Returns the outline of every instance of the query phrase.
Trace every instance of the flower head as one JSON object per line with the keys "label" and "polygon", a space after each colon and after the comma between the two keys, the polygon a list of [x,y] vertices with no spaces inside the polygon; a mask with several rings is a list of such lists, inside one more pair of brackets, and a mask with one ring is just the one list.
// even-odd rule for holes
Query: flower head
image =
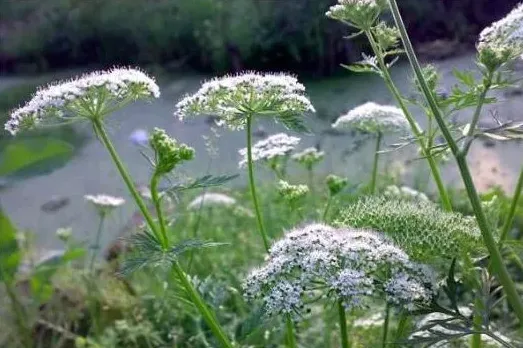
{"label": "flower head", "polygon": [[347,178],[343,178],[332,174],[326,177],[326,184],[328,188],[330,196],[334,196],[338,194],[347,186],[348,182]]}
{"label": "flower head", "polygon": [[68,227],[66,228],[58,228],[55,233],[57,237],[58,238],[64,242],[68,241],[71,238],[72,234],[72,228]]}
{"label": "flower head", "polygon": [[286,181],[280,180],[278,184],[277,190],[281,197],[290,203],[294,203],[304,197],[309,193],[309,187],[306,185],[291,185]]}
{"label": "flower head", "polygon": [[399,132],[407,132],[410,128],[408,123],[403,113],[399,108],[392,106],[383,106],[372,102],[368,102],[351,110],[346,114],[339,117],[332,126],[339,129],[350,128],[365,132],[374,133]]}
{"label": "flower head", "polygon": [[384,196],[397,199],[414,200],[424,201],[429,202],[429,198],[423,193],[406,186],[399,187],[394,185],[390,185],[385,188]]}
{"label": "flower head", "polygon": [[[368,299],[386,294],[390,303],[396,304],[411,310],[416,304],[426,304],[434,295],[436,285],[434,274],[425,266],[412,262],[406,254],[383,235],[372,231],[348,229],[337,229],[321,224],[312,224],[288,232],[270,248],[269,255],[263,267],[253,270],[247,278],[244,284],[245,293],[248,298],[259,298],[263,300],[268,315],[283,313],[298,315],[303,311],[306,302],[312,298],[333,297],[337,300],[341,300],[348,310],[365,307]],[[394,281],[402,277],[408,277],[408,286]],[[406,296],[410,288],[413,294],[409,301]]]}
{"label": "flower head", "polygon": [[376,196],[378,197],[365,197],[345,207],[334,222],[335,226],[355,228],[369,228],[381,231],[410,255],[413,259],[428,262],[437,262],[443,259],[447,260],[468,252],[475,252],[481,249],[482,245],[481,235],[476,222],[473,218],[464,216],[458,213],[446,212],[440,209],[433,203],[419,200],[413,201],[392,199]]}
{"label": "flower head", "polygon": [[87,201],[91,203],[96,207],[100,214],[104,215],[110,212],[114,209],[124,204],[126,202],[123,198],[102,194],[96,195],[85,195],[84,197]]}
{"label": "flower head", "polygon": [[155,152],[155,169],[158,174],[166,174],[173,170],[176,165],[184,161],[188,161],[194,159],[194,149],[185,144],[181,144],[167,134],[164,129],[155,128],[149,140],[151,146]]}
{"label": "flower head", "polygon": [[[254,144],[252,148],[252,158],[253,162],[274,160],[280,157],[288,156],[300,142],[300,138],[288,135],[284,133],[279,133],[269,136],[269,137]],[[248,164],[247,148],[239,149],[239,152],[241,159],[239,163],[239,167],[242,168]]]}
{"label": "flower head", "polygon": [[91,119],[103,117],[115,109],[130,101],[149,98],[158,98],[160,94],[159,88],[153,79],[139,70],[127,68],[116,68],[106,71],[97,71],[69,81],[51,84],[38,90],[29,102],[12,112],[9,119],[5,125],[5,129],[14,135],[22,130],[35,128],[41,124],[58,124],[78,118],[85,119]]}
{"label": "flower head", "polygon": [[479,54],[479,60],[490,69],[494,70],[503,64],[519,56],[523,53],[523,4],[519,4],[505,17],[498,21],[493,23],[482,31],[479,36],[477,47]]}
{"label": "flower head", "polygon": [[204,83],[194,95],[187,96],[177,104],[175,114],[182,120],[189,115],[202,114],[212,114],[218,117],[218,125],[226,126],[233,130],[242,129],[246,126],[248,115],[273,115],[286,126],[292,126],[298,116],[304,113],[315,111],[308,98],[304,96],[305,87],[294,77],[283,74],[263,74],[251,72],[243,74],[221,77]]}
{"label": "flower head", "polygon": [[338,0],[337,4],[330,7],[325,16],[338,20],[359,29],[370,29],[375,23],[379,15],[386,7],[383,0]]}
{"label": "flower head", "polygon": [[292,159],[310,169],[324,158],[325,153],[322,151],[320,151],[314,147],[310,147],[305,149],[300,152],[293,155]]}
{"label": "flower head", "polygon": [[188,209],[192,210],[199,209],[201,205],[202,207],[220,206],[231,206],[235,205],[237,201],[234,198],[224,194],[208,192],[198,196],[189,203]]}

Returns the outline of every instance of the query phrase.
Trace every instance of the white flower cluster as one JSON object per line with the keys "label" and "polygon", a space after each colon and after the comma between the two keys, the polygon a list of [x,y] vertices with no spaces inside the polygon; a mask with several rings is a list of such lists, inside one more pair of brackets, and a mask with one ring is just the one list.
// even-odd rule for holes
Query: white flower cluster
{"label": "white flower cluster", "polygon": [[[254,144],[252,148],[252,158],[253,162],[262,161],[267,161],[282,156],[287,156],[300,143],[300,138],[288,135],[284,133],[280,133],[269,136],[269,137]],[[244,168],[248,163],[247,148],[238,150],[241,157],[239,164],[239,168]]]}
{"label": "white flower cluster", "polygon": [[295,202],[300,199],[306,196],[309,192],[309,187],[306,185],[291,185],[286,181],[280,180],[277,187],[278,193],[286,200],[291,203]]}
{"label": "white flower cluster", "polygon": [[521,47],[523,43],[523,4],[520,4],[512,10],[507,16],[498,21],[493,23],[482,31],[479,36],[478,49],[486,45],[510,45],[514,44]]}
{"label": "white flower cluster", "polygon": [[315,111],[309,99],[304,95],[305,87],[294,77],[283,74],[263,74],[251,72],[239,75],[227,76],[205,82],[195,94],[187,96],[177,103],[175,114],[182,120],[189,115],[202,114],[212,114],[218,117],[217,124],[235,130],[244,128],[247,122],[246,115],[251,114],[296,115]]}
{"label": "white flower cluster", "polygon": [[45,121],[50,122],[57,122],[69,119],[73,117],[93,117],[93,113],[103,113],[105,108],[125,100],[133,100],[153,97],[157,99],[160,95],[159,88],[155,81],[140,70],[125,68],[116,68],[106,71],[97,71],[69,81],[52,84],[44,88],[38,90],[29,102],[12,112],[9,119],[5,125],[5,129],[14,135],[21,130],[30,129]]}
{"label": "white flower cluster", "polygon": [[84,199],[93,204],[101,214],[106,214],[125,203],[125,201],[123,198],[102,194],[96,195],[84,195]]}
{"label": "white flower cluster", "polygon": [[382,0],[338,0],[337,4],[330,7],[325,15],[333,19],[341,21],[360,29],[368,29],[374,24],[380,13],[385,7]]}
{"label": "white flower cluster", "polygon": [[314,147],[309,147],[300,152],[293,155],[292,159],[299,163],[304,165],[308,168],[312,168],[315,164],[321,161],[324,157],[325,153],[322,151],[320,151]]}
{"label": "white flower cluster", "polygon": [[[430,314],[423,316],[415,325],[418,330],[411,335],[410,339],[444,336],[455,335],[459,335],[461,331],[453,330],[437,323],[445,323],[447,326],[453,322],[450,315],[442,313],[430,313]],[[469,337],[460,337],[451,341],[447,340],[442,340],[430,346],[432,347],[443,348],[460,347],[468,342]],[[505,346],[501,344],[488,335],[482,334],[481,337],[482,342],[485,347],[502,347]],[[461,314],[467,317],[471,316],[473,312],[469,307],[461,306],[460,305],[459,310]],[[494,332],[495,335],[506,343],[513,343],[512,339],[498,332]],[[427,328],[424,330],[419,330],[425,327]]]}
{"label": "white flower cluster", "polygon": [[236,204],[236,199],[227,195],[219,193],[208,192],[198,196],[194,199],[188,204],[188,210],[197,210],[202,206],[206,208],[213,206],[232,206]]}
{"label": "white flower cluster", "polygon": [[299,316],[305,306],[307,298],[333,297],[341,300],[347,309],[366,307],[368,297],[384,296],[388,302],[412,310],[416,305],[429,302],[435,294],[436,282],[434,274],[428,267],[412,262],[407,255],[382,234],[367,230],[345,229],[338,229],[322,224],[313,224],[287,232],[283,238],[272,246],[264,266],[251,272],[245,281],[244,288],[247,299],[262,298],[268,315],[283,313]]}
{"label": "white flower cluster", "polygon": [[399,108],[392,106],[384,106],[372,102],[368,102],[357,107],[351,110],[346,114],[339,117],[332,126],[339,129],[344,129],[349,128],[371,133],[401,132],[405,133],[409,131],[410,127],[403,113]]}
{"label": "white flower cluster", "polygon": [[409,187],[403,186],[399,187],[395,185],[390,185],[385,188],[383,195],[387,197],[392,198],[419,201],[430,201],[428,197],[423,193]]}

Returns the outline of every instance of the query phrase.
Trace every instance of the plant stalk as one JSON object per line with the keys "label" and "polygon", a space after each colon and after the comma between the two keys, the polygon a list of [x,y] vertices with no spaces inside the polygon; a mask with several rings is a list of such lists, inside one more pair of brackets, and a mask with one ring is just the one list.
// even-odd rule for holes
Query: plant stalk
{"label": "plant stalk", "polygon": [[157,190],[160,177],[155,173],[152,176],[150,184],[151,197],[154,205],[157,217],[161,238],[162,245],[164,249],[168,248],[169,244],[167,233],[165,225],[165,220],[163,216],[163,211],[161,205],[161,200],[159,196],[158,189]]}
{"label": "plant stalk", "polygon": [[500,238],[498,243],[500,247],[501,247],[508,236],[509,231],[512,227],[516,210],[518,205],[522,189],[523,189],[523,168],[522,168],[518,179],[509,211],[508,215],[503,226],[500,234]]}
{"label": "plant stalk", "polygon": [[390,316],[390,305],[388,302],[386,305],[385,311],[385,315],[383,327],[382,342],[382,347],[385,348],[387,347],[388,343],[389,322]]}
{"label": "plant stalk", "polygon": [[[160,240],[164,240],[164,235],[158,232],[158,228],[146,206],[133,184],[129,174],[120,159],[104,128],[101,120],[95,119],[93,123],[96,132],[104,145],[108,150],[123,179],[140,209],[149,227]],[[185,290],[215,336],[223,347],[231,348],[233,347],[220,325],[216,320],[213,314],[205,304],[203,300],[195,288],[182,269],[178,262],[174,262],[172,268],[174,272],[180,280]],[[151,194],[156,191],[156,187],[151,187]],[[165,226],[160,228],[164,230]]]}
{"label": "plant stalk", "polygon": [[415,137],[418,142],[423,155],[427,159],[431,172],[439,193],[443,208],[447,211],[453,211],[450,198],[443,182],[439,168],[435,160],[430,153],[429,150],[423,140],[423,134],[414,118],[410,112],[398,89],[394,83],[384,59],[382,52],[370,31],[364,31],[378,60],[378,63],[383,74],[383,78],[389,90],[397,101],[407,120]]}
{"label": "plant stalk", "polygon": [[326,222],[327,218],[332,202],[333,198],[332,195],[329,194],[329,197],[324,209],[324,211],[322,215],[322,221]]}
{"label": "plant stalk", "polygon": [[396,24],[400,32],[403,44],[413,70],[429,105],[436,121],[456,160],[481,233],[485,244],[489,252],[495,274],[499,281],[503,286],[506,295],[519,321],[521,326],[523,326],[523,302],[517,291],[514,283],[504,263],[499,249],[490,229],[489,225],[481,205],[480,200],[472,179],[464,154],[460,152],[458,147],[447,127],[435,100],[424,78],[418,61],[399,11],[396,0],[389,0],[390,7]]}
{"label": "plant stalk", "polygon": [[370,185],[370,194],[374,194],[376,190],[376,186],[378,169],[379,159],[379,153],[382,137],[382,133],[378,132],[375,149],[374,156],[372,175]]}
{"label": "plant stalk", "polygon": [[89,273],[91,273],[92,274],[96,257],[100,248],[101,232],[102,234],[103,223],[105,219],[105,213],[101,213],[100,216],[100,220],[98,225],[96,237],[92,255],[91,254],[91,259],[89,265]]}
{"label": "plant stalk", "polygon": [[263,220],[259,206],[254,179],[254,173],[252,157],[252,115],[247,115],[247,146],[248,168],[249,182],[251,194],[255,210],[258,225],[258,229],[262,237],[264,246],[266,251],[269,252],[269,245],[268,240],[263,222]]}
{"label": "plant stalk", "polygon": [[294,332],[294,325],[289,313],[286,316],[286,322],[287,340],[287,344],[289,348],[297,348],[297,344],[296,339]]}
{"label": "plant stalk", "polygon": [[347,323],[345,309],[341,300],[339,300],[338,303],[338,307],[339,321],[340,329],[341,347],[344,348],[348,348],[350,347],[348,337]]}

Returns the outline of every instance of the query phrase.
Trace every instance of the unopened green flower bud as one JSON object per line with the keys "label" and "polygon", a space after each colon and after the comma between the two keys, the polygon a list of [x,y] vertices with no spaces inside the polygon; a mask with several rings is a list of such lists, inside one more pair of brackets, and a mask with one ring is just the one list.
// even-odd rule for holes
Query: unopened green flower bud
{"label": "unopened green flower bud", "polygon": [[347,178],[343,178],[332,174],[327,176],[326,180],[326,184],[328,188],[329,192],[331,196],[334,196],[338,194],[347,186],[348,182]]}
{"label": "unopened green flower bud", "polygon": [[399,42],[400,34],[399,30],[395,27],[388,26],[385,22],[380,22],[373,30],[374,35],[376,40],[381,48],[385,51],[397,47]]}
{"label": "unopened green flower bud", "polygon": [[61,228],[57,229],[56,234],[57,237],[64,242],[67,242],[71,237],[72,233],[72,229],[69,227],[67,228]]}
{"label": "unopened green flower bud", "polygon": [[292,185],[287,182],[283,180],[280,180],[278,186],[278,192],[282,198],[291,203],[294,203],[299,200],[305,197],[309,192],[309,187],[306,185]]}
{"label": "unopened green flower bud", "polygon": [[170,137],[163,129],[155,128],[150,138],[150,146],[154,149],[156,157],[155,169],[157,174],[164,174],[168,173],[174,169],[174,167],[183,161],[188,161],[194,159],[194,149],[184,144],[178,143],[175,139]]}

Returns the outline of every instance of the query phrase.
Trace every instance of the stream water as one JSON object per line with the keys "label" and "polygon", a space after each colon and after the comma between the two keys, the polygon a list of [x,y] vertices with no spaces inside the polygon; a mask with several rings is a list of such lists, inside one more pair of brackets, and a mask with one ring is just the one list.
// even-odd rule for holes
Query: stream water
{"label": "stream water", "polygon": [[[106,193],[127,198],[129,203],[118,209],[108,222],[102,243],[107,243],[120,233],[131,217],[135,209],[123,184],[106,151],[92,134],[88,126],[79,126],[78,131],[87,134],[88,140],[65,165],[47,174],[11,181],[0,192],[0,204],[18,227],[35,232],[37,245],[45,249],[57,247],[60,243],[54,235],[58,227],[72,227],[76,239],[87,240],[93,237],[98,222],[94,211],[83,199],[84,194]],[[212,136],[210,122],[204,117],[192,119],[182,123],[173,117],[174,104],[182,96],[197,89],[203,76],[174,76],[162,85],[162,98],[150,103],[137,103],[111,116],[108,129],[116,147],[137,183],[144,184],[148,179],[150,169],[136,147],[130,142],[129,135],[139,127],[150,131],[154,126],[164,128],[175,138],[194,147],[197,152],[196,160],[183,166],[184,174],[194,177],[206,174],[209,168],[211,174],[242,172],[238,168],[238,149],[245,146],[245,133],[221,130],[218,139]],[[340,114],[364,102],[393,103],[390,95],[378,77],[364,75],[305,81],[308,92],[319,114],[307,120],[315,135],[303,137],[301,147],[318,145],[328,154],[319,171],[347,175],[352,182],[367,180],[371,165],[373,144],[369,140],[355,150],[357,136],[335,134],[330,131],[330,122]],[[479,140],[472,148],[470,159],[475,181],[482,190],[493,184],[501,184],[507,191],[512,189],[521,165],[521,146],[517,143],[502,143],[487,147]],[[495,111],[502,120],[522,120],[523,98],[520,92],[499,95],[503,102],[486,109],[481,123],[494,123],[489,113]],[[453,69],[474,69],[473,55],[466,55],[436,63],[442,74],[442,85],[448,89],[456,82],[452,74]],[[410,70],[407,64],[399,63],[393,70],[393,77],[404,92],[413,93]],[[394,162],[404,165],[410,159],[416,158],[413,149],[386,154],[383,163]],[[284,130],[282,126],[261,120],[257,125],[256,138]],[[443,171],[447,183],[458,187],[461,183],[454,166],[451,162]],[[219,156],[213,160],[208,154],[203,136],[212,137]],[[19,78],[0,79],[0,90],[27,81]],[[67,202],[62,208],[52,212],[44,208],[46,203],[53,200]],[[424,168],[424,161],[414,161],[408,168]],[[405,177],[406,182],[412,182],[413,170],[407,170]],[[245,175],[235,181],[235,185],[246,185]],[[259,170],[258,180],[265,180],[269,177]],[[468,111],[458,116],[465,121],[471,115]],[[424,117],[415,109],[419,122],[424,125]]]}

